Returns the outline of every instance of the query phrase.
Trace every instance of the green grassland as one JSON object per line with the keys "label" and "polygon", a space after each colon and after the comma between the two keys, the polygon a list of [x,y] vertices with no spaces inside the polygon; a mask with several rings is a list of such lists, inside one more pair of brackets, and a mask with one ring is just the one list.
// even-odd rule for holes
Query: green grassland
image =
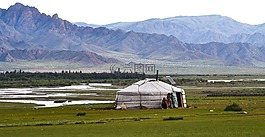
{"label": "green grassland", "polygon": [[[216,61],[206,60],[185,61],[175,62],[170,61],[162,60],[142,59],[133,55],[129,55],[118,55],[116,58],[120,60],[125,64],[130,62],[151,64],[155,64],[157,70],[158,69],[160,74],[168,74],[166,75],[173,74],[252,74],[254,75],[259,74],[264,75],[264,71],[265,63],[255,63],[255,66],[227,66],[223,64],[216,63]],[[17,70],[21,69],[28,72],[60,72],[63,70],[79,71],[88,72],[110,72],[110,67],[115,64],[111,64],[93,65],[93,66],[82,63],[71,62],[67,61],[63,61],[57,60],[58,61],[50,60],[32,60],[30,61],[18,60],[15,62],[0,62],[0,71],[10,71]],[[110,57],[116,57],[111,54]],[[105,52],[104,55],[105,57]]]}
{"label": "green grassland", "polygon": [[[119,136],[124,137],[159,137],[163,136],[176,137],[180,136],[189,137],[199,136],[202,137],[209,137],[216,136],[222,137],[226,136],[255,137],[260,137],[265,136],[265,96],[219,97],[207,97],[207,94],[215,92],[222,93],[230,93],[235,91],[230,87],[209,87],[195,88],[184,86],[187,97],[187,102],[190,108],[180,109],[154,109],[132,110],[113,110],[114,104],[81,105],[73,106],[64,106],[56,108],[41,108],[37,109],[31,104],[0,103],[0,137],[27,137],[31,136],[46,137],[106,137],[104,136],[113,137]],[[237,103],[248,113],[223,111],[225,107],[233,103]],[[250,93],[257,93],[264,92],[257,88],[248,89],[236,88],[237,92]],[[114,100],[116,91],[102,91],[102,95],[106,95]],[[80,113],[85,113],[85,116],[76,116]],[[101,91],[97,91],[99,94]]]}
{"label": "green grassland", "polygon": [[[198,76],[180,76],[174,77],[177,85],[185,89],[189,108],[167,109],[153,109],[131,110],[115,110],[113,104],[78,105],[72,106],[65,106],[54,108],[42,108],[36,109],[33,104],[4,103],[0,103],[0,137],[27,137],[31,136],[42,137],[106,137],[104,136],[113,137],[119,136],[124,137],[159,137],[163,136],[176,137],[195,137],[193,136],[205,137],[220,136],[260,137],[265,136],[265,96],[251,96],[254,94],[265,94],[265,81],[242,81],[226,83],[225,82],[215,83],[208,83],[207,80],[212,79],[264,79],[265,76],[245,75],[238,76],[230,75],[206,76],[208,75]],[[92,90],[90,91],[56,91],[56,92],[79,93],[95,93],[99,96],[79,96],[72,98],[66,98],[72,100],[88,99],[103,100],[115,100],[116,90]],[[49,85],[52,83],[65,83],[74,84],[90,81],[65,79],[53,80],[31,80],[17,80],[1,81],[16,87],[25,83],[29,83],[28,86],[32,86],[33,82]],[[122,88],[126,85],[130,85],[138,79],[123,80],[119,79],[109,80],[97,80],[96,82],[111,82],[115,88]],[[224,107],[233,103],[237,103],[243,108],[243,112],[224,111]],[[206,96],[213,94],[244,94],[244,96],[222,96],[212,97]],[[166,81],[166,78],[160,78],[160,80]],[[81,116],[76,116],[79,114],[86,114]],[[244,110],[248,114],[243,114]]]}

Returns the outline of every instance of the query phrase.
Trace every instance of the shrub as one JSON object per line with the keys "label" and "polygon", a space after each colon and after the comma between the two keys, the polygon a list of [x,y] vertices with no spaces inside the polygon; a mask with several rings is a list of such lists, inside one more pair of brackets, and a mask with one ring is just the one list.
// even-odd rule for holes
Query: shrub
{"label": "shrub", "polygon": [[79,122],[75,122],[75,124],[85,124],[85,121],[77,121]]}
{"label": "shrub", "polygon": [[80,112],[75,115],[80,117],[81,116],[85,116],[87,114],[84,112]]}
{"label": "shrub", "polygon": [[242,109],[238,104],[234,103],[233,104],[226,106],[227,107],[223,110],[226,111],[242,111]]}
{"label": "shrub", "polygon": [[163,119],[164,121],[169,120],[183,120],[183,117],[168,117]]}

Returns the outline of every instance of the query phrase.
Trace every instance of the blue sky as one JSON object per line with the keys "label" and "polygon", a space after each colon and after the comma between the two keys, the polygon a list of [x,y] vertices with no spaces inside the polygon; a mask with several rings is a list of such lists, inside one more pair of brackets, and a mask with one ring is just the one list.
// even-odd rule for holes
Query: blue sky
{"label": "blue sky", "polygon": [[140,21],[152,18],[165,18],[177,16],[188,16],[211,15],[216,14],[230,17],[238,21],[243,23],[254,24],[260,24],[265,23],[265,10],[264,6],[265,1],[261,0],[0,0],[0,8],[6,9],[17,2],[19,2],[25,5],[32,6],[38,8],[40,12],[50,15],[57,13],[60,18],[73,22],[85,22],[91,24],[107,24],[117,22],[123,22]]}

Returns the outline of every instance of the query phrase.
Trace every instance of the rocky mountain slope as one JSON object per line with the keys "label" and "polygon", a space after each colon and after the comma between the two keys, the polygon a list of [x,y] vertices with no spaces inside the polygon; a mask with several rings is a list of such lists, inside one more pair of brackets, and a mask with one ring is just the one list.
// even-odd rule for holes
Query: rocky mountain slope
{"label": "rocky mountain slope", "polygon": [[[179,16],[170,18],[160,19],[151,19],[143,21],[137,22],[122,22],[105,25],[103,26],[112,29],[121,29],[127,31],[132,31],[146,33],[155,33],[168,35],[172,35],[178,38],[182,41],[186,43],[197,43],[195,44],[203,43],[216,42],[231,43],[235,42],[250,43],[259,46],[265,46],[265,40],[264,42],[265,34],[265,24],[255,25],[251,25],[238,22],[228,17],[217,15],[207,15],[205,16]],[[89,26],[88,24],[85,26]]]}
{"label": "rocky mountain slope", "polygon": [[3,48],[1,48],[0,51],[0,61],[5,62],[13,62],[17,60],[49,60],[62,61],[66,61],[78,63],[81,63],[89,65],[97,65],[107,63],[119,63],[119,61],[115,59],[111,58],[105,58],[94,53],[87,51],[71,51],[61,50],[59,51],[55,50],[51,51],[38,49],[24,50],[19,49],[11,50],[6,50]]}
{"label": "rocky mountain slope", "polygon": [[114,63],[121,62],[116,59],[103,57],[97,54],[92,52],[79,50],[83,45],[81,40],[78,44],[78,39],[71,39],[72,33],[79,32],[74,29],[79,29],[77,26],[73,25],[67,21],[60,19],[56,14],[51,17],[40,13],[36,8],[32,7],[25,6],[19,3],[18,3],[5,10],[0,8],[0,47],[2,47],[1,52],[2,52],[0,60],[3,61],[14,61],[20,59],[30,60],[37,59],[47,59],[62,60],[78,62],[82,62],[89,65],[95,65],[105,63]]}
{"label": "rocky mountain slope", "polygon": [[[19,58],[24,59],[31,59],[28,55],[28,53],[36,52],[35,49],[39,52],[45,51],[45,54],[38,54],[32,57],[38,59],[40,55],[44,59],[69,59],[68,56],[73,61],[87,60],[88,52],[93,57],[89,63],[98,62],[116,62],[117,60],[104,58],[94,53],[102,55],[106,53],[115,55],[119,59],[115,53],[136,54],[140,59],[165,60],[174,62],[178,61],[203,60],[208,60],[220,62],[220,65],[234,65],[239,66],[244,65],[253,66],[255,61],[265,61],[265,53],[262,48],[252,44],[236,43],[226,44],[217,42],[213,42],[204,44],[190,44],[181,42],[176,36],[168,36],[164,34],[150,33],[141,33],[132,31],[112,30],[102,27],[97,28],[87,27],[80,27],[60,18],[57,14],[50,16],[39,12],[36,8],[27,6],[17,3],[6,10],[1,8],[0,13],[0,46],[9,51],[8,54],[4,54],[1,58],[3,60],[15,60]],[[235,39],[243,39],[243,36],[236,36],[237,32],[234,31],[238,28],[231,28],[228,34],[233,34]],[[213,34],[214,33],[206,30],[205,28],[205,39],[207,39],[208,33]],[[193,29],[189,29],[188,23],[186,26],[181,26],[193,33]],[[186,34],[185,31],[179,30],[183,37],[191,34]],[[220,28],[220,35],[225,35],[225,31]],[[171,31],[177,31],[170,27],[169,27]],[[249,29],[245,29],[244,32],[249,32]],[[170,26],[166,22],[164,26]],[[222,26],[221,24],[215,28]],[[92,61],[94,60],[101,60],[99,61]],[[215,36],[219,37],[219,34]]]}

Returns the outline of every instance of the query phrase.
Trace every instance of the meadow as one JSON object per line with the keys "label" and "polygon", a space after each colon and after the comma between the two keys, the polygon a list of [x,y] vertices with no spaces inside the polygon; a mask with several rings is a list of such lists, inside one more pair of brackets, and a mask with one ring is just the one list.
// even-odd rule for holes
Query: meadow
{"label": "meadow", "polygon": [[[53,108],[34,108],[34,104],[0,103],[0,137],[26,137],[30,136],[47,137],[85,137],[89,136],[94,137],[114,137],[118,136],[125,137],[159,137],[163,136],[176,137],[181,136],[188,137],[201,136],[205,137],[220,136],[260,137],[265,136],[264,127],[265,129],[265,96],[228,96],[210,97],[206,95],[214,93],[239,93],[254,94],[264,93],[262,86],[262,82],[248,83],[242,84],[241,82],[232,84],[230,83],[219,83],[215,84],[199,83],[192,85],[193,81],[186,81],[183,87],[186,92],[188,108],[162,109],[123,110],[114,110],[114,104],[103,104],[85,105],[65,106]],[[237,103],[242,107],[243,111],[224,111],[225,106],[233,103]],[[115,91],[107,91],[108,97],[115,99]],[[244,88],[245,84],[252,88]]]}
{"label": "meadow", "polygon": [[[108,56],[113,58],[119,58],[123,62],[130,63],[128,62],[142,63],[142,64],[146,63],[155,64],[156,68],[161,72],[158,73],[167,75],[172,74],[212,74],[210,75],[217,74],[243,74],[260,75],[264,75],[264,71],[265,63],[257,62],[254,65],[258,67],[242,66],[228,66],[220,65],[218,62],[210,60],[183,61],[178,62],[174,62],[165,60],[161,60],[143,59],[138,57],[134,55],[122,54],[113,53],[109,54],[104,52],[104,56]],[[25,61],[19,60],[11,63],[9,62],[0,62],[0,71],[11,70],[11,71],[15,69],[20,71],[20,69],[31,72],[60,72],[65,69],[73,71],[80,71],[88,73],[97,72],[110,72],[110,67],[116,64],[107,64],[90,66],[83,63],[79,63],[64,61],[39,60],[33,60],[29,61],[29,60]],[[155,73],[150,73],[153,74]]]}

